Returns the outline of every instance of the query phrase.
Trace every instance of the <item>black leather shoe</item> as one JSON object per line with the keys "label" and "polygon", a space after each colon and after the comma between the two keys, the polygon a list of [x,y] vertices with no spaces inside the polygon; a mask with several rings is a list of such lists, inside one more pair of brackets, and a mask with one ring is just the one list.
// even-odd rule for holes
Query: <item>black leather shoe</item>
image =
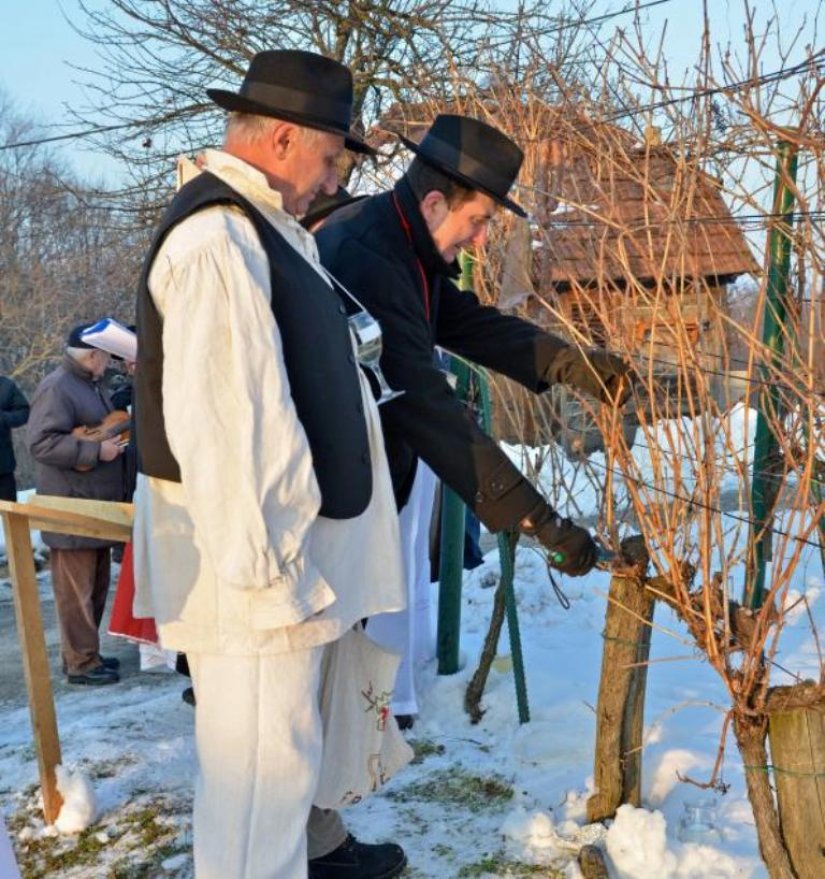
{"label": "black leather shoe", "polygon": [[120,679],[118,673],[114,670],[100,665],[83,672],[67,675],[67,680],[69,684],[92,686],[102,686],[117,683]]}
{"label": "black leather shoe", "polygon": [[369,844],[359,842],[349,834],[343,844],[333,851],[323,856],[309,860],[309,879],[393,879],[401,874],[407,863],[406,855],[401,847],[393,843]]}
{"label": "black leather shoe", "polygon": [[[116,657],[105,657],[98,655],[98,658],[103,667],[110,670],[117,671],[120,667],[120,660]],[[65,660],[62,663],[62,668],[63,674],[67,674],[67,666]]]}
{"label": "black leather shoe", "polygon": [[399,730],[409,730],[413,728],[415,720],[415,716],[408,714],[398,714],[400,715],[395,715],[395,717]]}

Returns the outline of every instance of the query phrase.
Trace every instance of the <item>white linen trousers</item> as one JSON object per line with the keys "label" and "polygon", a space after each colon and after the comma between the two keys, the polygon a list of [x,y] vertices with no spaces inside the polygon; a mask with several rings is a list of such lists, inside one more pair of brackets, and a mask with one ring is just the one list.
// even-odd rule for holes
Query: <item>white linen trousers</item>
{"label": "white linen trousers", "polygon": [[[241,656],[189,653],[188,658],[197,700],[195,731],[199,768],[195,789],[193,827],[196,879],[307,879],[306,820],[318,782],[322,748],[322,730],[318,702],[320,668],[323,645],[276,655]],[[261,844],[268,838],[272,845]]]}

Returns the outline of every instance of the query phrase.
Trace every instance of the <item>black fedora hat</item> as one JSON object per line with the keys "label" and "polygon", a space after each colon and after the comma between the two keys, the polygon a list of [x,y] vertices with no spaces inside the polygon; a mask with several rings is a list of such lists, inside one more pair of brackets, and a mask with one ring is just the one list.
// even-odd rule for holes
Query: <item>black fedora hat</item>
{"label": "black fedora hat", "polygon": [[257,53],[252,60],[238,93],[220,89],[207,89],[207,96],[225,110],[275,117],[311,128],[342,135],[349,150],[372,155],[375,151],[350,131],[353,97],[353,83],[351,73],[343,64],[315,53],[297,50],[276,50]]}
{"label": "black fedora hat", "polygon": [[500,131],[474,118],[442,113],[434,121],[419,144],[401,135],[402,142],[421,159],[437,168],[461,184],[489,195],[498,203],[522,217],[528,216],[523,208],[506,196],[519,172],[523,159],[522,150]]}

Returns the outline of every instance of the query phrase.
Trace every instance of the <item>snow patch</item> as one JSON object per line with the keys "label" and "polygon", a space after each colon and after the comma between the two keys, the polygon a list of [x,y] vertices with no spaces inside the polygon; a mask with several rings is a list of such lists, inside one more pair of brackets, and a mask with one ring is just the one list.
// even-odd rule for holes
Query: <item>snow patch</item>
{"label": "snow patch", "polygon": [[518,855],[520,859],[528,857],[542,863],[548,863],[569,849],[569,844],[559,836],[552,817],[545,812],[539,811],[529,812],[523,809],[516,809],[507,816],[501,828],[500,832],[508,842],[508,849]]}
{"label": "snow patch", "polygon": [[669,749],[660,755],[657,763],[648,770],[651,774],[652,780],[646,799],[654,806],[660,806],[679,782],[678,774],[685,775],[693,768],[707,765],[707,761],[703,756],[686,749]]}
{"label": "snow patch", "polygon": [[607,851],[619,879],[673,879],[677,865],[677,858],[667,847],[666,836],[667,824],[662,812],[635,808],[630,805],[623,805],[618,809],[615,820],[606,834]]}
{"label": "snow patch", "polygon": [[97,813],[97,807],[94,792],[90,782],[81,772],[67,769],[60,764],[56,768],[57,788],[63,799],[63,804],[54,825],[62,835],[70,835],[77,834],[88,828],[93,822]]}

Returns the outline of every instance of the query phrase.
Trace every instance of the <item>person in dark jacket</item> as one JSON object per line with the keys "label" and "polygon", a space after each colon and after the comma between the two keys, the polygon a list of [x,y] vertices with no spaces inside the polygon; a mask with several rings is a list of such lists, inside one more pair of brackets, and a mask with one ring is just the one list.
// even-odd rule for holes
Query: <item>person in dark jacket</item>
{"label": "person in dark jacket", "polygon": [[12,380],[4,376],[0,376],[0,500],[15,501],[17,491],[14,473],[16,466],[11,430],[27,423],[29,415],[29,404],[23,393]]}
{"label": "person in dark jacket", "polygon": [[[70,331],[62,364],[42,380],[33,396],[27,434],[28,445],[36,464],[36,488],[40,494],[113,501],[123,501],[125,481],[123,448],[113,440],[94,441],[76,436],[71,431],[80,426],[97,426],[114,407],[101,382],[111,355],[82,342],[81,333],[88,325],[83,324]],[[61,639],[61,652],[68,683],[88,685],[114,684],[119,680],[117,659],[101,657],[99,650],[99,629],[110,585],[110,541],[44,532],[43,539],[50,548],[50,565]]]}
{"label": "person in dark jacket", "polygon": [[491,531],[514,529],[536,537],[549,552],[548,562],[569,575],[584,575],[596,564],[597,547],[589,532],[557,514],[468,413],[432,360],[435,345],[510,377],[535,392],[542,393],[558,382],[565,382],[602,400],[623,403],[629,393],[629,367],[619,358],[602,350],[585,351],[521,319],[480,304],[475,294],[457,288],[457,255],[464,248],[484,245],[488,226],[499,204],[523,217],[526,213],[507,195],[524,159],[521,150],[497,129],[469,117],[440,115],[419,144],[401,138],[417,156],[394,189],[335,211],[316,234],[322,262],[363,304],[380,323],[383,333],[382,371],[391,387],[405,392],[380,408],[396,500],[401,508],[409,496],[419,456],[448,485],[453,488]]}

